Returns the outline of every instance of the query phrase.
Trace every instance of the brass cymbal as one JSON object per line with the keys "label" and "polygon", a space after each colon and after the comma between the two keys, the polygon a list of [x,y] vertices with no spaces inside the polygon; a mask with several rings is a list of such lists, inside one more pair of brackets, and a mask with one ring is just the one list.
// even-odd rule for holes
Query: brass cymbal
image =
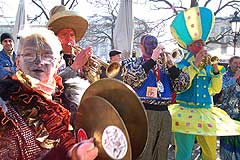
{"label": "brass cymbal", "polygon": [[116,109],[123,120],[126,126],[130,139],[132,150],[132,155],[133,159],[137,159],[137,158],[142,152],[145,146],[147,140],[148,134],[148,124],[146,112],[141,101],[140,100],[133,89],[128,85],[116,79],[105,78],[97,81],[91,84],[86,90],[83,95],[81,100],[80,107],[82,102],[87,98],[93,96],[97,96],[101,97],[105,99],[112,104],[115,109]]}
{"label": "brass cymbal", "polygon": [[81,128],[85,131],[89,139],[93,136],[95,145],[98,147],[99,151],[98,157],[96,159],[100,160],[115,159],[132,160],[131,146],[130,141],[126,127],[123,121],[118,113],[114,107],[107,101],[104,98],[96,96],[93,96],[86,98],[82,101],[77,113],[76,124],[77,129]]}

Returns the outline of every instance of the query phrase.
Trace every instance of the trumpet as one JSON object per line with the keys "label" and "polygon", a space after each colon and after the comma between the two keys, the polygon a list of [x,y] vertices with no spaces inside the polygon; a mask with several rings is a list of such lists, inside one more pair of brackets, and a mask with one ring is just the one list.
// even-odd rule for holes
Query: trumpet
{"label": "trumpet", "polygon": [[[103,66],[106,71],[106,76],[109,78],[113,78],[117,76],[120,71],[120,63],[116,62],[114,62],[110,63],[110,64],[103,61],[101,59],[94,55],[91,55],[91,56],[87,62],[84,66],[83,73],[84,77],[85,77],[92,83],[100,79],[100,75],[102,74],[102,68]],[[79,52],[83,49],[78,46],[74,46],[70,45],[73,49]]]}
{"label": "trumpet", "polygon": [[201,71],[204,67],[205,69],[205,66],[209,65],[218,64],[219,58],[216,56],[212,56],[209,54],[207,54],[202,60],[199,64],[198,67]]}
{"label": "trumpet", "polygon": [[[168,52],[164,51],[164,56],[159,56],[158,61],[161,65],[162,64],[165,68],[167,65],[167,63],[171,62],[173,64],[180,62],[183,58],[184,56],[182,52],[182,51],[177,48],[175,49],[171,52]],[[168,56],[169,54],[171,58],[169,60]]]}

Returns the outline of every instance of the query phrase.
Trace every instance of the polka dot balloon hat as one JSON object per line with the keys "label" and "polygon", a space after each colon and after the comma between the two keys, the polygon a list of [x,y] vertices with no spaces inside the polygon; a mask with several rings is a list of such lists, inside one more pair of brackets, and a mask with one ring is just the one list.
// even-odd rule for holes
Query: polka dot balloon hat
{"label": "polka dot balloon hat", "polygon": [[171,31],[171,33],[177,42],[182,48],[187,49],[187,46],[193,42],[197,40],[201,40],[205,42],[206,42],[211,32],[215,19],[213,14],[212,11],[207,8],[203,7],[192,7],[177,14],[170,27]]}

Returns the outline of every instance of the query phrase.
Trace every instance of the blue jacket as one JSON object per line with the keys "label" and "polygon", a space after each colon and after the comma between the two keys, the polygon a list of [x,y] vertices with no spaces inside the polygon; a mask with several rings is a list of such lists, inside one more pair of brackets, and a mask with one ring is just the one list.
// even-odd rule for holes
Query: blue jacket
{"label": "blue jacket", "polygon": [[[13,54],[12,56],[14,57],[12,57],[14,65],[13,63],[12,65],[12,63],[9,56],[8,56],[4,50],[4,48],[1,52],[0,50],[0,79],[3,79],[7,77],[12,75],[12,74],[16,72],[16,55],[14,51]],[[11,72],[10,72],[3,68],[5,67],[10,67]]]}
{"label": "blue jacket", "polygon": [[209,108],[213,106],[212,99],[212,95],[213,95],[220,92],[222,88],[222,76],[225,72],[225,68],[221,66],[219,66],[219,71],[220,73],[215,75],[213,72],[213,67],[210,65],[205,66],[202,70],[199,70],[194,64],[195,59],[193,54],[192,53],[188,53],[181,62],[177,64],[180,69],[181,69],[190,75],[190,83],[191,83],[190,87],[186,90],[178,94],[177,95],[176,99],[177,103],[179,103],[183,106],[190,108]]}

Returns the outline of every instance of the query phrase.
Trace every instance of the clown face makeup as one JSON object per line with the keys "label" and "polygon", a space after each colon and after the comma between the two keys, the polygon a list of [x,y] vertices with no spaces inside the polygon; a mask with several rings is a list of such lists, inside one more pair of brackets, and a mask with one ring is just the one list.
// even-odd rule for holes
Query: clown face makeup
{"label": "clown face makeup", "polygon": [[48,83],[53,81],[53,77],[56,72],[57,72],[60,59],[60,52],[62,49],[61,45],[57,37],[55,36],[53,32],[48,30],[44,28],[38,28],[28,31],[23,31],[22,36],[21,34],[20,40],[19,47],[17,51],[17,58],[16,63],[18,68],[25,74],[37,79],[42,82],[47,84]]}
{"label": "clown face makeup", "polygon": [[195,56],[200,50],[204,49],[205,44],[204,43],[202,40],[198,40],[196,41],[195,41],[188,46],[188,50],[194,54]]}
{"label": "clown face makeup", "polygon": [[[41,82],[48,83],[52,78],[55,72],[57,67],[56,58],[55,54],[60,54],[58,53],[53,53],[53,51],[49,44],[45,41],[42,41],[37,37],[25,41],[22,52],[19,55],[19,62],[18,64],[21,69],[24,73],[41,81]],[[36,40],[40,42],[36,43]]]}

